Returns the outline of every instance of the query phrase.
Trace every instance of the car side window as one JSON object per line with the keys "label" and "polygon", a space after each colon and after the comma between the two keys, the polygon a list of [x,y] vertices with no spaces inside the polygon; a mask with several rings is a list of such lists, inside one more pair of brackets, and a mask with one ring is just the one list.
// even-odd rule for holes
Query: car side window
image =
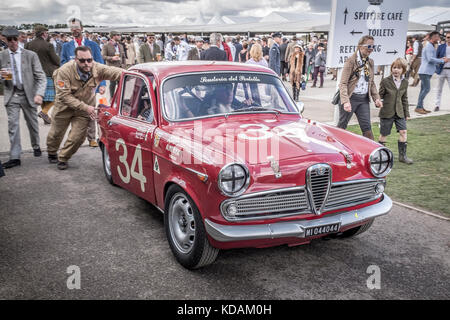
{"label": "car side window", "polygon": [[124,87],[122,97],[122,101],[121,114],[125,116],[142,120],[150,122],[153,122],[154,116],[152,104],[148,88],[145,82],[142,78],[130,75],[125,77],[124,83]]}

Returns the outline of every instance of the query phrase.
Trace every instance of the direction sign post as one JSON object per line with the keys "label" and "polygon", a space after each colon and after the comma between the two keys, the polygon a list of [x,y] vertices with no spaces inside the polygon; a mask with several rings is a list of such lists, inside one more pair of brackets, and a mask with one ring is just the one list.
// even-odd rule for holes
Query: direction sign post
{"label": "direction sign post", "polygon": [[[332,68],[343,68],[345,61],[356,52],[358,42],[362,36],[367,35],[374,37],[375,48],[370,56],[373,59],[376,66],[390,66],[393,61],[399,57],[404,57],[408,26],[409,10],[409,1],[405,0],[332,0],[330,31],[328,39],[327,67]],[[337,119],[338,105],[335,108],[335,119]]]}
{"label": "direction sign post", "polygon": [[399,57],[404,57],[407,34],[409,13],[409,1],[405,0],[362,0],[358,1],[350,0],[332,0],[331,22],[329,38],[328,44],[332,50],[327,55],[327,65],[331,68],[342,68],[345,62],[357,49],[357,44],[360,38],[365,35],[370,35],[374,37],[375,41],[375,48],[370,57],[374,60],[375,65],[390,65],[392,61]]}

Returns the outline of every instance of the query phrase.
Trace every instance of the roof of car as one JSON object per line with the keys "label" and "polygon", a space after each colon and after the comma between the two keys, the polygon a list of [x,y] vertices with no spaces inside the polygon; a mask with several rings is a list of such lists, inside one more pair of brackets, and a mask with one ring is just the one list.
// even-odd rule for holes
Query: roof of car
{"label": "roof of car", "polygon": [[195,72],[228,71],[246,71],[263,72],[276,75],[271,69],[262,66],[251,64],[231,62],[195,60],[193,61],[180,61],[158,62],[139,64],[132,67],[128,70],[143,71],[147,71],[152,73],[157,78],[162,79],[177,74]]}

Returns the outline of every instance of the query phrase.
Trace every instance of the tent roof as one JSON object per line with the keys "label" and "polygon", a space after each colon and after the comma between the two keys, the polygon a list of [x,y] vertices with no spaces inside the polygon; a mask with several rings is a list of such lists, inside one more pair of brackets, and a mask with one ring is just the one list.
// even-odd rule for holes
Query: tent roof
{"label": "tent roof", "polygon": [[[261,22],[247,23],[225,24],[189,25],[163,26],[133,27],[118,27],[96,28],[86,28],[87,30],[95,32],[102,32],[107,33],[113,30],[124,33],[143,33],[147,32],[166,33],[192,33],[196,34],[203,33],[219,32],[224,33],[244,33],[248,32],[257,33],[268,33],[275,32],[292,33],[329,32],[330,24],[322,19],[305,20],[294,22]],[[426,32],[434,30],[433,26],[423,24],[410,21],[408,25],[408,32]],[[68,29],[59,29],[60,32],[68,32]]]}

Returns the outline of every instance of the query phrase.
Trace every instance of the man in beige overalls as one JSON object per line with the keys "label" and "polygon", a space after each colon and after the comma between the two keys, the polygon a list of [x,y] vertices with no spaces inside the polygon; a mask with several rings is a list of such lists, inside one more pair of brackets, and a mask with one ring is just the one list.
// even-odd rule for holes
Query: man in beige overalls
{"label": "man in beige overalls", "polygon": [[[58,169],[63,170],[67,169],[69,160],[82,144],[86,138],[88,126],[90,119],[95,119],[95,91],[100,82],[104,80],[118,81],[124,69],[108,66],[93,61],[92,53],[90,48],[85,46],[80,46],[75,49],[75,59],[65,64],[54,72],[53,77],[55,84],[56,95],[55,100],[55,108],[51,128],[47,138],[47,146],[48,158],[50,163],[58,163]],[[59,154],[57,154],[60,145],[69,125],[72,126],[67,139]]]}

